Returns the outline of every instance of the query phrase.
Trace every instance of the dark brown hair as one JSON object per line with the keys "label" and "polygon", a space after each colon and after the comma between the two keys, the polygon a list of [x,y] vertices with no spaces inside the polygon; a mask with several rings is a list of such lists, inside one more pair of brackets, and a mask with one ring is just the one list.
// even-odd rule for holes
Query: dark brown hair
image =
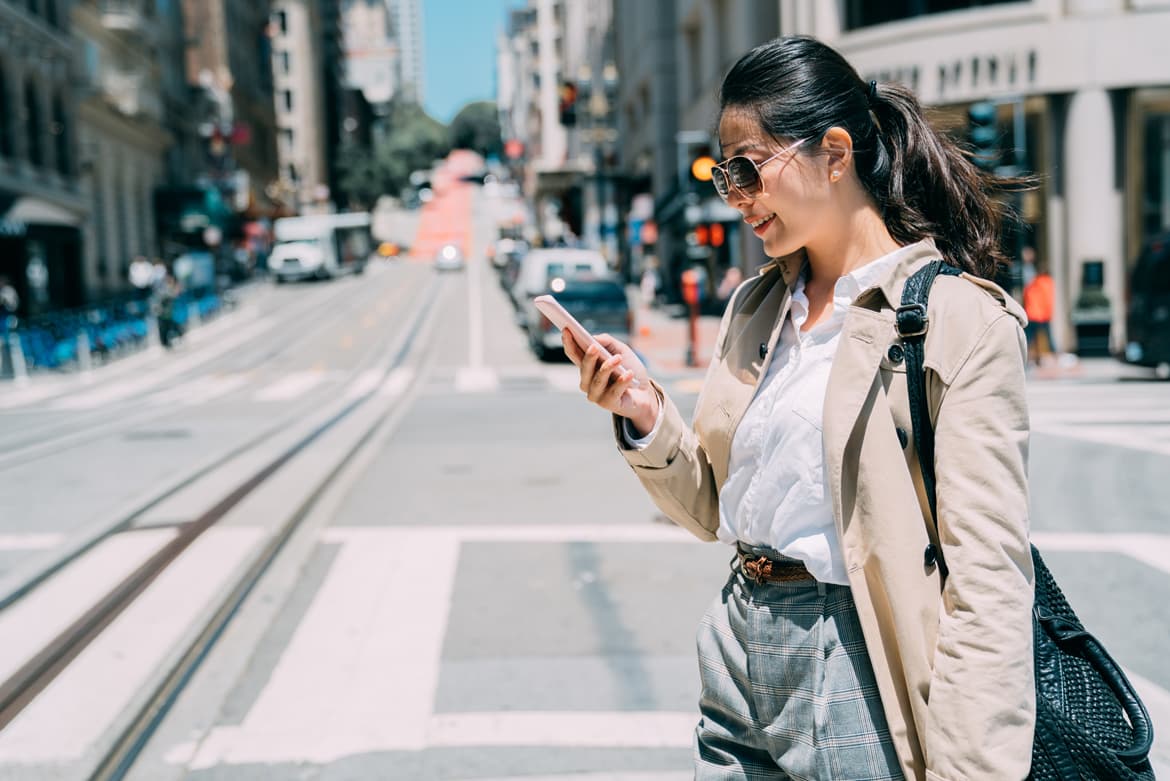
{"label": "dark brown hair", "polygon": [[777,139],[807,139],[807,144],[818,143],[832,126],[844,128],[853,139],[855,165],[860,181],[876,203],[893,238],[904,245],[932,237],[944,259],[963,270],[985,278],[995,278],[998,268],[1008,261],[1000,246],[1000,226],[1009,208],[989,196],[996,190],[1024,189],[1032,185],[1030,178],[1000,178],[975,166],[969,153],[930,126],[913,91],[897,83],[881,83],[872,88],[837,51],[813,38],[792,35],[759,45],[741,57],[726,75],[719,94],[720,116],[730,108],[752,111],[765,131]]}

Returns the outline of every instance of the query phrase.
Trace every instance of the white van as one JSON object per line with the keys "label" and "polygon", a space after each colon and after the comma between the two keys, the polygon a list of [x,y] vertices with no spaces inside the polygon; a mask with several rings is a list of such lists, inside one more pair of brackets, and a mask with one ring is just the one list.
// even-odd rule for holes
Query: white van
{"label": "white van", "polygon": [[373,249],[369,213],[324,214],[276,219],[273,227],[275,244],[268,260],[268,267],[277,282],[306,278],[332,278],[344,273],[362,273]]}

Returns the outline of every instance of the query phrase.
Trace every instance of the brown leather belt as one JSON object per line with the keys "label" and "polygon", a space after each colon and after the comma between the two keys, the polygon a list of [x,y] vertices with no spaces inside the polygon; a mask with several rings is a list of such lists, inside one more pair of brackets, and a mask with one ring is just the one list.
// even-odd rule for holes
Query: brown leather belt
{"label": "brown leather belt", "polygon": [[802,562],[795,560],[776,560],[737,548],[741,568],[745,575],[759,584],[810,581],[815,579],[808,571]]}

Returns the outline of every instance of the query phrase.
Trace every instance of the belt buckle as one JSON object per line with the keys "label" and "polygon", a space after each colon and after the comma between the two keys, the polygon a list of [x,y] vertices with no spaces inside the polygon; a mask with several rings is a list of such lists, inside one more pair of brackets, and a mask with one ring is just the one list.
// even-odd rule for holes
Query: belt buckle
{"label": "belt buckle", "polygon": [[754,559],[745,557],[743,568],[746,574],[759,585],[763,585],[767,582],[766,578],[771,574],[773,562],[765,556],[761,556],[757,559]]}

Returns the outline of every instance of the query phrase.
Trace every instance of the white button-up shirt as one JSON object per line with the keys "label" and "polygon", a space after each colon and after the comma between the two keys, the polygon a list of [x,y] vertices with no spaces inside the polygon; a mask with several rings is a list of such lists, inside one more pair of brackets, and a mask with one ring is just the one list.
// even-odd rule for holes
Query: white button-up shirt
{"label": "white button-up shirt", "polygon": [[[841,277],[835,284],[831,314],[804,334],[800,330],[810,314],[802,276],[795,282],[790,309],[765,375],[736,430],[731,445],[728,477],[719,494],[720,522],[716,537],[726,543],[769,547],[783,555],[800,560],[818,581],[848,586],[847,571],[833,517],[822,432],[823,410],[829,373],[849,307],[861,292],[881,283],[905,254],[917,251],[917,244],[892,252]],[[657,432],[658,424],[645,438],[635,440],[625,428],[630,446],[645,447]]]}

